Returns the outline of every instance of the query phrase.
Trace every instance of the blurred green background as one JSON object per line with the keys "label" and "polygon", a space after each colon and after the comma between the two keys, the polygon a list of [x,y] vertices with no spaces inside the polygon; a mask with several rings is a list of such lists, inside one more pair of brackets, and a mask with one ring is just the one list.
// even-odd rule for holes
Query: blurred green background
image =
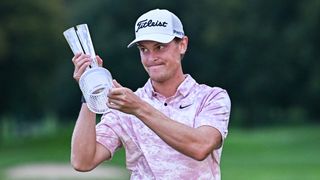
{"label": "blurred green background", "polygon": [[[319,112],[320,103],[320,0],[272,0],[268,1],[258,0],[230,0],[226,1],[212,0],[139,1],[121,0],[117,1],[105,0],[78,1],[74,0],[28,0],[24,1],[12,0],[0,0],[0,96],[0,179],[6,179],[6,170],[20,164],[54,162],[69,163],[70,141],[72,130],[80,108],[80,91],[78,85],[72,78],[73,66],[71,59],[73,55],[62,34],[64,30],[76,25],[84,23],[88,24],[96,53],[104,59],[104,65],[121,84],[134,90],[144,85],[148,77],[140,63],[138,51],[134,48],[126,49],[127,44],[134,39],[134,23],[142,13],[155,8],[165,8],[175,13],[182,21],[185,32],[189,37],[189,49],[183,61],[184,72],[190,74],[200,83],[222,87],[228,91],[232,101],[232,110],[230,122],[230,133],[225,143],[222,161],[222,175],[224,179],[320,179],[320,154]],[[120,151],[110,164],[124,168],[124,152]]]}

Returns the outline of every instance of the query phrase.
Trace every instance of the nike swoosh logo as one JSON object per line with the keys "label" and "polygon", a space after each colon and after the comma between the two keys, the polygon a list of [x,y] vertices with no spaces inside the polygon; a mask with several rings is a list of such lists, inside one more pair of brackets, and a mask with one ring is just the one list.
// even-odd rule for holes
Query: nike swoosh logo
{"label": "nike swoosh logo", "polygon": [[179,109],[183,109],[188,107],[192,105],[193,104],[190,104],[186,105],[183,106],[181,105],[180,104]]}

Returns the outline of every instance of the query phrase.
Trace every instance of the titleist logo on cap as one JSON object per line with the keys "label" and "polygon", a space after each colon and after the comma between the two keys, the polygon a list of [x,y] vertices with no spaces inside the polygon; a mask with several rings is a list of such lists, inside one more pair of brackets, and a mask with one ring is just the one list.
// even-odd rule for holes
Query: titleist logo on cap
{"label": "titleist logo on cap", "polygon": [[148,27],[160,26],[161,27],[166,27],[168,23],[164,21],[165,22],[157,21],[155,22],[150,19],[151,20],[146,19],[144,20],[142,20],[137,23],[137,28],[136,32],[137,32],[141,29]]}

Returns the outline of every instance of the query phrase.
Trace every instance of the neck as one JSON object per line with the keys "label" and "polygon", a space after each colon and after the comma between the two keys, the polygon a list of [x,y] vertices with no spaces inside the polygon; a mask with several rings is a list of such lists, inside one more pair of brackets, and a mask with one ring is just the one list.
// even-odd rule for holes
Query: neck
{"label": "neck", "polygon": [[182,82],[184,81],[185,77],[186,76],[182,73],[173,78],[169,79],[163,82],[160,82],[152,81],[152,84],[155,91],[161,94],[166,97],[170,97],[174,95],[176,93],[177,89]]}

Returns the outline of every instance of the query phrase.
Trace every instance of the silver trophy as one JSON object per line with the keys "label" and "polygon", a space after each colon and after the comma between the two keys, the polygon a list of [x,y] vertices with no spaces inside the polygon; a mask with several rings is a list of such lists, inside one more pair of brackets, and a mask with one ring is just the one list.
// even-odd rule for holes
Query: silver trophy
{"label": "silver trophy", "polygon": [[87,103],[89,109],[93,112],[98,114],[102,114],[108,112],[108,108],[106,104],[107,100],[107,95],[108,91],[112,86],[112,77],[110,72],[106,69],[98,66],[94,49],[89,30],[87,24],[83,24],[72,27],[63,32],[64,37],[65,37],[73,53],[75,54],[80,53],[89,54],[92,60],[91,65],[87,67],[87,68],[80,78],[79,83],[80,88]]}

